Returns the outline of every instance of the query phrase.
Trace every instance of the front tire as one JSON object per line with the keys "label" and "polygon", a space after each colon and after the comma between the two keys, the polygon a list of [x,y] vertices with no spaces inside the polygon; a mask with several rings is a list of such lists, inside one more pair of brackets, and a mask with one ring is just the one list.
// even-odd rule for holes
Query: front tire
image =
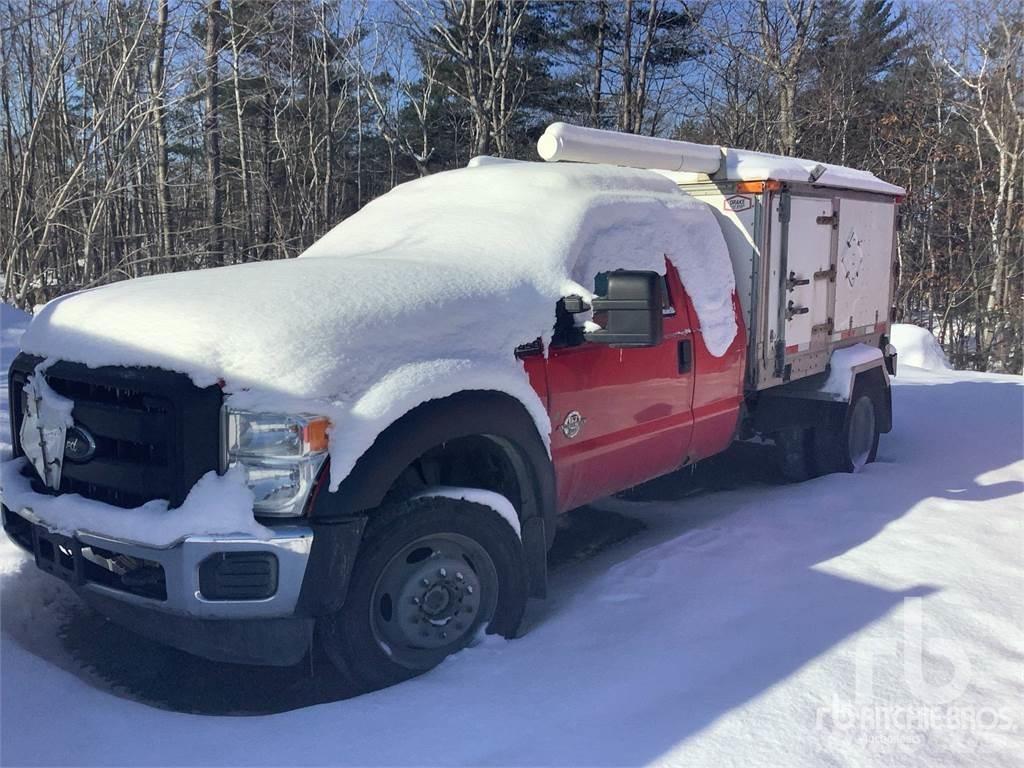
{"label": "front tire", "polygon": [[343,608],[318,622],[319,643],[332,663],[360,689],[383,688],[427,671],[472,642],[482,630],[514,637],[526,606],[527,584],[521,542],[508,522],[486,505],[436,496],[409,501],[377,513],[368,526]]}

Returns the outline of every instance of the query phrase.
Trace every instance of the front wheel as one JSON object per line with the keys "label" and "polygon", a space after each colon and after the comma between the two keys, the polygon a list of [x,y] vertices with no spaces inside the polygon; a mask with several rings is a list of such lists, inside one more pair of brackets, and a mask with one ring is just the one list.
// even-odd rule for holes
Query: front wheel
{"label": "front wheel", "polygon": [[370,521],[343,609],[319,621],[318,630],[321,646],[332,663],[362,688],[374,689],[390,685],[431,669],[449,655],[465,647],[483,630],[513,636],[525,609],[527,588],[521,543],[512,527],[489,507],[470,502],[438,497],[416,499],[380,512]]}

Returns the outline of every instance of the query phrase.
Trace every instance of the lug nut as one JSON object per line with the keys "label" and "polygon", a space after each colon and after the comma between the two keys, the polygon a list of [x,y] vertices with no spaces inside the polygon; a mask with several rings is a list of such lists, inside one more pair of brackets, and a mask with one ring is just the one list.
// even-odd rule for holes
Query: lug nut
{"label": "lug nut", "polygon": [[446,569],[442,567],[442,568],[439,569],[439,575],[443,578],[447,577],[447,573]]}
{"label": "lug nut", "polygon": [[466,593],[472,595],[474,591],[474,589],[472,585],[466,585]]}
{"label": "lug nut", "polygon": [[415,605],[419,605],[421,601],[419,597],[415,596],[414,595],[411,599],[412,604]]}
{"label": "lug nut", "polygon": [[425,587],[427,587],[431,584],[427,578],[423,578],[421,581],[421,585]]}
{"label": "lug nut", "polygon": [[442,639],[447,639],[447,632],[442,631],[440,634]]}
{"label": "lug nut", "polygon": [[457,580],[461,581],[464,580],[464,575],[460,572],[456,572],[455,576]]}

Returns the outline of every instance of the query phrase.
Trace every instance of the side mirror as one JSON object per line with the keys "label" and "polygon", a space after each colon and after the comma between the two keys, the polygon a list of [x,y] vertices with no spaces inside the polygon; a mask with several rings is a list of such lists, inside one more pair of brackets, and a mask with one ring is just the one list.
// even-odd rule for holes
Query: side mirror
{"label": "side mirror", "polygon": [[622,347],[654,347],[662,341],[662,329],[663,285],[661,276],[657,272],[637,271],[615,271],[606,273],[607,286],[603,296],[599,296],[590,303],[594,313],[593,322],[602,328],[585,334],[586,341]]}

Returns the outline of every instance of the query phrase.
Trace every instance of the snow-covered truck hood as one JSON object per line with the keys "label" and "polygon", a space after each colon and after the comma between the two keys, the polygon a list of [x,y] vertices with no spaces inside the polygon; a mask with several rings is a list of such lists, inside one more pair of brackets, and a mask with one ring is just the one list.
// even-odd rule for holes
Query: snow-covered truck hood
{"label": "snow-covered truck hood", "polygon": [[677,266],[694,302],[709,350],[723,354],[737,332],[732,308],[733,278],[725,243],[711,211],[653,172],[600,166],[502,162],[442,173],[398,186],[331,230],[297,259],[255,263],[135,279],[58,298],[39,311],[22,340],[23,350],[48,358],[100,365],[154,366],[187,374],[200,386],[222,380],[234,406],[320,413],[332,417],[332,485],[336,486],[382,429],[419,403],[468,388],[505,391],[525,404],[545,439],[551,430],[546,411],[512,352],[516,346],[551,334],[556,299],[569,294],[589,295],[595,272],[620,268],[663,271],[666,256]]}

